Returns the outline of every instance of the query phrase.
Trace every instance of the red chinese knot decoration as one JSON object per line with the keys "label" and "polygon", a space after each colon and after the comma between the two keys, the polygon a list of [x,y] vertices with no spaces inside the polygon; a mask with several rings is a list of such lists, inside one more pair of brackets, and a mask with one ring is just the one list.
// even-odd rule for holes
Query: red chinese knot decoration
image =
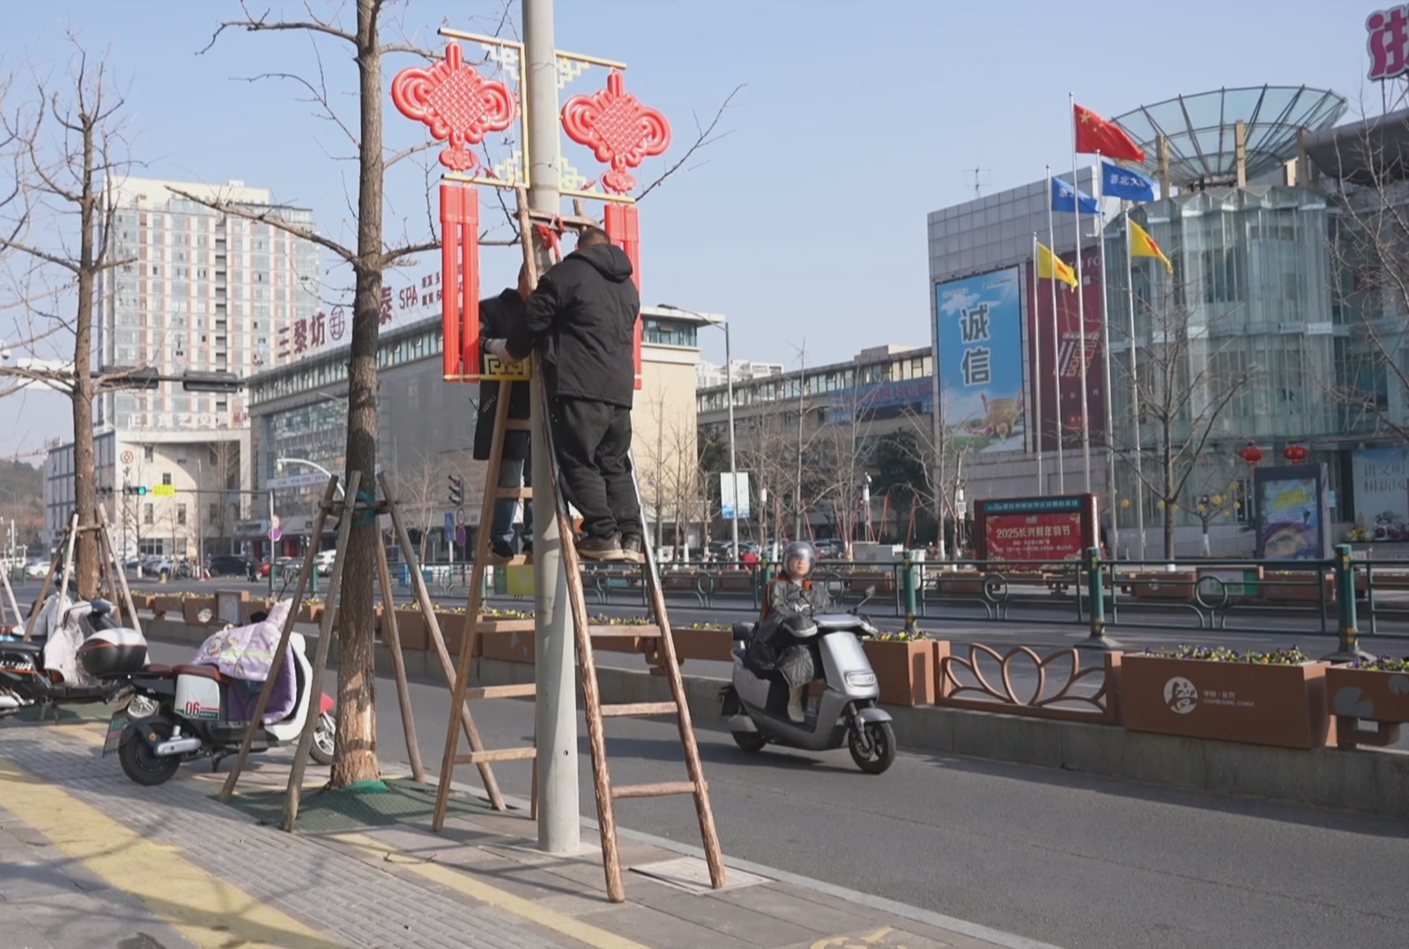
{"label": "red chinese knot decoration", "polygon": [[1245,447],[1238,452],[1239,457],[1247,464],[1250,469],[1256,466],[1259,461],[1263,458],[1263,453],[1253,443],[1248,443]]}
{"label": "red chinese knot decoration", "polygon": [[440,163],[457,172],[473,171],[482,163],[467,147],[480,144],[487,133],[507,129],[517,116],[519,106],[505,82],[485,78],[473,67],[464,63],[460,46],[452,42],[446,46],[445,59],[429,67],[410,67],[398,72],[392,83],[391,96],[399,111],[408,118],[425,123],[434,139],[450,143],[439,155]]}
{"label": "red chinese knot decoration", "polygon": [[1283,450],[1283,454],[1286,459],[1293,464],[1299,464],[1304,461],[1308,455],[1308,451],[1305,447],[1298,445],[1292,445]]}
{"label": "red chinese knot decoration", "polygon": [[624,77],[620,71],[613,69],[609,72],[606,88],[589,95],[576,95],[568,99],[561,111],[562,126],[572,141],[592,149],[597,160],[610,165],[610,170],[602,176],[604,188],[619,194],[628,192],[636,186],[636,178],[626,169],[638,167],[646,157],[662,154],[669,146],[671,138],[668,122],[658,110],[643,105],[624,88]]}

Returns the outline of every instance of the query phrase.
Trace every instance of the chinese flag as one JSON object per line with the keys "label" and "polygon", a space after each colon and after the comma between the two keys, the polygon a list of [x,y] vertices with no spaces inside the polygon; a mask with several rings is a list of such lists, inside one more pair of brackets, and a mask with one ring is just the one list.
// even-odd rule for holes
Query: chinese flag
{"label": "chinese flag", "polygon": [[1099,153],[1111,159],[1144,162],[1144,152],[1118,127],[1108,122],[1089,110],[1075,104],[1074,108],[1076,152],[1083,154]]}

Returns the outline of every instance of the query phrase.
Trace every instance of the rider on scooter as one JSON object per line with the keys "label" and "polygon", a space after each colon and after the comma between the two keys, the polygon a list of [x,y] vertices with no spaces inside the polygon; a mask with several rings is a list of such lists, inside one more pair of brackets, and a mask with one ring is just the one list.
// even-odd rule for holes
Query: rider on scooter
{"label": "rider on scooter", "polygon": [[780,574],[770,581],[765,592],[761,620],[756,628],[750,652],[759,664],[775,668],[783,677],[789,689],[787,715],[793,723],[802,723],[805,719],[802,701],[804,689],[821,674],[821,662],[815,642],[801,642],[793,639],[792,632],[809,624],[811,615],[826,611],[830,605],[830,598],[823,587],[814,586],[809,577],[818,557],[811,543],[796,541],[787,545]]}

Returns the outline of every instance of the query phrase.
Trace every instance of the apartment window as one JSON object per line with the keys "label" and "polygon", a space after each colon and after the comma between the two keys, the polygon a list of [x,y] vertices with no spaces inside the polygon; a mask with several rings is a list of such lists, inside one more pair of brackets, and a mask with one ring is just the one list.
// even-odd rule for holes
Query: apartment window
{"label": "apartment window", "polygon": [[151,503],[145,503],[143,511],[143,523],[146,525],[154,525],[154,505]]}
{"label": "apartment window", "polygon": [[148,445],[143,447],[144,455],[144,461],[150,463],[154,461],[154,446]]}
{"label": "apartment window", "polygon": [[177,521],[178,525],[185,525],[187,522],[187,505],[183,504],[179,504],[177,508]]}
{"label": "apartment window", "polygon": [[211,502],[208,507],[208,522],[214,523],[219,521],[220,517],[220,506],[218,502]]}
{"label": "apartment window", "polygon": [[162,485],[172,485],[172,475],[168,472],[164,472],[162,475]]}

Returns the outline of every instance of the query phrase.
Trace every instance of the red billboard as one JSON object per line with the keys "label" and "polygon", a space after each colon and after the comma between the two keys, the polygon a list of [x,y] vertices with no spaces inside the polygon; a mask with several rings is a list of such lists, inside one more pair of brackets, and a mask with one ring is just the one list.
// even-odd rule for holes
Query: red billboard
{"label": "red billboard", "polygon": [[976,503],[975,514],[977,555],[979,560],[1007,562],[1040,561],[1050,562],[1081,559],[1086,549],[1096,545],[1096,496],[1092,494],[1050,497],[983,500]]}
{"label": "red billboard", "polygon": [[[1033,404],[1039,451],[1056,451],[1059,434],[1064,448],[1080,447],[1082,434],[1081,379],[1081,320],[1077,293],[1063,282],[1037,278],[1034,264],[1028,264],[1028,273],[1031,355],[1031,365],[1035,366]],[[1102,340],[1102,304],[1100,256],[1095,246],[1082,251],[1082,296],[1086,329],[1087,418],[1092,444],[1105,444],[1105,395]],[[1056,352],[1054,356],[1053,284],[1056,288]],[[1059,255],[1064,262],[1075,267],[1075,252]],[[1040,403],[1040,418],[1035,412]]]}

